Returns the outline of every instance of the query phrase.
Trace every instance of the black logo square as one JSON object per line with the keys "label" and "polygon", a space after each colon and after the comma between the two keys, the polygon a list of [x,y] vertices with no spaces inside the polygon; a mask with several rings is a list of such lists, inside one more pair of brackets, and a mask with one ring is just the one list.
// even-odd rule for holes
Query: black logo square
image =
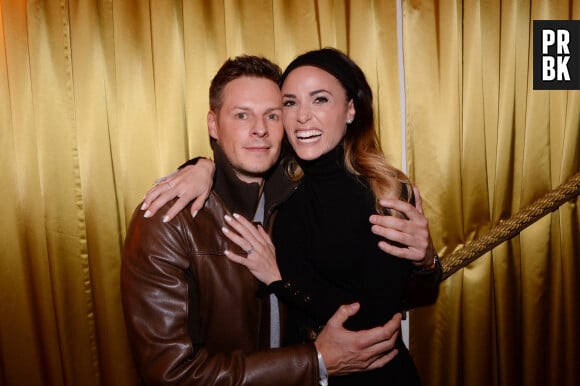
{"label": "black logo square", "polygon": [[533,88],[539,90],[580,90],[580,20],[533,20]]}

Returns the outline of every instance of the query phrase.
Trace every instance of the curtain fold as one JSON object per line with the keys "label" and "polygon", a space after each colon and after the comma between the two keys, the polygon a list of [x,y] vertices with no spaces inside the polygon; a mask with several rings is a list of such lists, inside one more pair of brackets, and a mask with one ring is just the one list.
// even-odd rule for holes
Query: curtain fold
{"label": "curtain fold", "polygon": [[[578,19],[579,6],[572,1],[444,2],[413,1],[404,3],[404,50],[407,96],[409,169],[426,197],[426,208],[436,244],[443,256],[478,238],[500,222],[562,183],[579,170],[579,91],[534,91],[532,85],[532,26],[535,19]],[[411,312],[411,348],[426,385],[574,385],[578,380],[571,364],[579,358],[580,334],[571,327],[579,324],[577,307],[570,302],[580,294],[578,254],[579,216],[577,199],[531,225],[518,236],[500,245],[445,281],[436,305]]]}
{"label": "curtain fold", "polygon": [[[436,246],[443,256],[473,240],[579,170],[580,91],[532,91],[531,27],[534,19],[580,19],[580,8],[574,0],[481,2],[402,0],[405,106],[401,100],[396,1],[349,0],[160,0],[0,0],[0,202],[0,385],[130,385],[138,383],[125,333],[119,290],[119,269],[125,230],[135,208],[155,178],[168,173],[190,156],[211,155],[206,126],[209,81],[226,58],[245,53],[266,56],[284,67],[300,52],[333,45],[349,54],[363,68],[374,92],[381,145],[391,162],[401,168],[402,145],[406,142],[407,170],[420,189]],[[580,215],[577,200],[565,205],[443,282],[436,304],[411,312],[411,350],[426,385],[574,385],[578,378],[574,370],[580,356],[578,296]],[[401,130],[401,108],[406,107],[406,131]]]}

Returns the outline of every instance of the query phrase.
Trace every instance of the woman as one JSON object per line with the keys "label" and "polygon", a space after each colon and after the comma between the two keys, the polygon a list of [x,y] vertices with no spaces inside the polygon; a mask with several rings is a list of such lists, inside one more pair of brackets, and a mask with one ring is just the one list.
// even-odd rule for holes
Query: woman
{"label": "woman", "polygon": [[[250,251],[246,257],[227,252],[229,258],[245,266],[288,306],[286,344],[294,344],[315,339],[317,333],[339,305],[357,301],[361,306],[360,311],[347,322],[347,327],[354,330],[366,329],[384,323],[403,309],[405,292],[414,265],[409,261],[386,255],[377,247],[380,238],[369,231],[368,218],[374,213],[382,211],[378,197],[400,198],[405,201],[412,201],[412,187],[401,172],[387,164],[380,150],[374,126],[371,90],[362,71],[350,58],[335,49],[323,49],[300,55],[288,66],[280,81],[283,100],[283,120],[287,139],[295,154],[288,161],[288,174],[301,183],[289,199],[280,206],[272,234],[273,246],[266,232],[240,217],[226,219],[239,236],[225,228],[224,233],[245,250]],[[419,385],[420,381],[412,359],[400,338],[397,347],[400,353],[383,368],[353,375],[330,378],[330,385]],[[404,218],[404,214],[393,211],[392,216]]]}

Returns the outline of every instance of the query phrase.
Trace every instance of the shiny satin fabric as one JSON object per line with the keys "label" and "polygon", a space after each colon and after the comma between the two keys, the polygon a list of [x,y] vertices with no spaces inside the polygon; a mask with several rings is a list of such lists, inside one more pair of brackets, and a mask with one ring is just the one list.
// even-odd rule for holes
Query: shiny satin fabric
{"label": "shiny satin fabric", "polygon": [[[579,2],[568,1],[448,2],[404,1],[405,67],[407,91],[407,125],[410,172],[422,189],[433,235],[444,262],[446,255],[477,238],[565,181],[580,169],[580,91],[538,91],[532,87],[532,21],[538,19],[580,19]],[[445,281],[436,304],[410,313],[410,347],[427,385],[576,385],[580,379],[574,368],[580,357],[579,311],[573,300],[580,296],[579,274],[580,236],[577,198],[527,228],[518,236],[500,245]]]}
{"label": "shiny satin fabric", "polygon": [[[404,84],[399,81],[396,1],[284,1],[274,0],[240,1],[0,0],[0,158],[2,163],[0,233],[0,385],[128,385],[137,383],[124,328],[119,292],[121,248],[130,213],[157,176],[167,174],[192,155],[211,155],[206,127],[207,89],[212,75],[226,58],[244,53],[264,55],[284,66],[298,54],[310,49],[332,45],[350,54],[363,68],[374,91],[382,148],[398,167],[405,144],[407,170],[421,190],[436,246],[442,256],[476,237],[579,170],[580,97],[577,91],[533,91],[531,84],[531,19],[580,19],[577,1],[475,2],[402,1]],[[579,312],[575,302],[579,294],[579,201],[567,204],[442,283],[437,304],[411,313],[411,349],[426,385],[571,384],[577,379],[573,369],[579,358]],[[401,108],[406,107],[406,131],[401,130]],[[406,105],[400,98],[399,87],[406,87]]]}

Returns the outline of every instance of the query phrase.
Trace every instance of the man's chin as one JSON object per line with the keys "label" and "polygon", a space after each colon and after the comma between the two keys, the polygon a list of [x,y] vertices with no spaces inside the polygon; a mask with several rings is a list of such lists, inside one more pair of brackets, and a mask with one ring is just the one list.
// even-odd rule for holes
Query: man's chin
{"label": "man's chin", "polygon": [[243,168],[238,168],[236,169],[236,173],[240,176],[245,176],[254,179],[260,178],[265,179],[273,166],[273,165],[269,167],[261,167],[247,168],[241,169]]}

